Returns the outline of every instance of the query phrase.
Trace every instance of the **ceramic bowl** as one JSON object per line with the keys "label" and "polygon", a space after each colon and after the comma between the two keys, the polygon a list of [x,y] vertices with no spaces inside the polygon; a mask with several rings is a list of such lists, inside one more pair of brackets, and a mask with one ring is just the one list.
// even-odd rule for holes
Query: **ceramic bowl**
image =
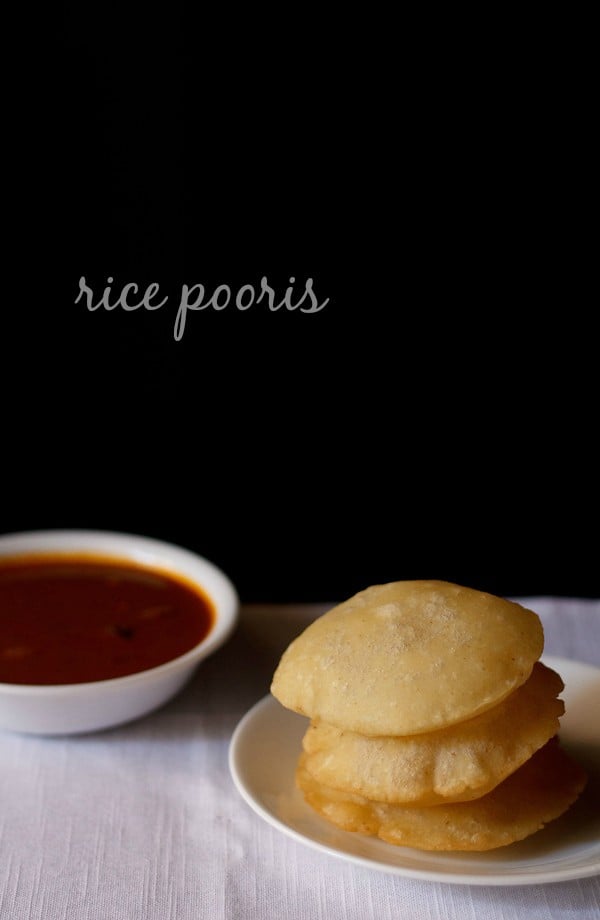
{"label": "ceramic bowl", "polygon": [[239,605],[236,590],[227,576],[211,562],[184,548],[146,537],[100,531],[76,530],[54,530],[11,534],[0,537],[0,558],[43,553],[89,553],[135,563],[177,575],[201,589],[213,602],[215,613],[213,626],[204,638],[187,652],[158,666],[122,677],[84,683],[45,685],[0,683],[0,729],[47,735],[79,733],[102,729],[135,719],[159,707],[177,693],[191,677],[199,663],[218,649],[227,639],[236,625]]}

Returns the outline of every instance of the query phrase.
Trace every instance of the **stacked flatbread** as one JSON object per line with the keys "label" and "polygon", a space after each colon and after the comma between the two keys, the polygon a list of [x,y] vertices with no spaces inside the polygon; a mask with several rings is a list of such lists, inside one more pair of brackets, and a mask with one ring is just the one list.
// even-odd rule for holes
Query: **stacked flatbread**
{"label": "stacked flatbread", "polygon": [[283,705],[310,718],[295,778],[308,803],[325,818],[344,829],[374,835],[394,844],[429,850],[487,850],[521,840],[567,810],[585,786],[585,772],[559,747],[557,734],[564,705],[558,696],[564,687],[560,676],[539,661],[543,646],[543,630],[537,615],[518,604],[474,590],[439,581],[408,581],[370,587],[317,619],[285,651],[272,681],[272,693]]}

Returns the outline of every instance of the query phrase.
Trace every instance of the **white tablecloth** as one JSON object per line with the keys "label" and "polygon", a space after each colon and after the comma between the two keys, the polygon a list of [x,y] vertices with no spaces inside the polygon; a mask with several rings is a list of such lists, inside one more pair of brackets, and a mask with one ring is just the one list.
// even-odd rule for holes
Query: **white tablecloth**
{"label": "white tablecloth", "polygon": [[[469,920],[597,919],[600,915],[600,880],[596,878],[531,887],[476,887],[416,881],[358,867],[311,850],[267,825],[242,800],[228,775],[227,754],[230,736],[241,715],[268,691],[271,675],[284,646],[314,617],[332,605],[247,607],[243,610],[239,629],[231,641],[200,668],[192,682],[168,705],[139,721],[109,731],[71,738],[41,738],[0,732],[0,920],[222,920],[385,920],[433,918]],[[541,615],[546,631],[546,653],[600,665],[600,601],[529,598],[526,603]]]}

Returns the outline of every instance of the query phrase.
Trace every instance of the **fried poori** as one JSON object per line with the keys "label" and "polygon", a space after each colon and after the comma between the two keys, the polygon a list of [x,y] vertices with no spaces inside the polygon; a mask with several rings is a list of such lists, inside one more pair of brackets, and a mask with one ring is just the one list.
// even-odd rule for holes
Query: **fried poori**
{"label": "fried poori", "polygon": [[498,705],[471,719],[437,731],[410,736],[389,737],[367,736],[341,730],[324,722],[312,722],[304,737],[304,768],[318,783],[386,803],[408,803],[421,806],[467,801],[484,795],[512,773],[559,731],[559,717],[564,713],[564,703],[556,698],[564,686],[560,676],[538,661],[528,680]]}
{"label": "fried poori", "polygon": [[473,801],[420,808],[382,803],[320,784],[305,768],[306,754],[301,755],[296,775],[296,781],[306,800],[320,815],[344,830],[378,836],[391,844],[427,850],[443,850],[482,851],[497,848],[525,838],[565,812],[583,789],[586,779],[584,771],[559,746],[556,739],[552,739],[515,772],[488,794]]}
{"label": "fried poori", "polygon": [[407,735],[437,730],[475,716],[494,707],[526,681],[543,649],[543,632],[538,615],[516,603],[475,590],[440,581],[401,581],[367,588],[314,621],[284,652],[271,685],[272,693],[285,707],[337,727],[367,735]]}

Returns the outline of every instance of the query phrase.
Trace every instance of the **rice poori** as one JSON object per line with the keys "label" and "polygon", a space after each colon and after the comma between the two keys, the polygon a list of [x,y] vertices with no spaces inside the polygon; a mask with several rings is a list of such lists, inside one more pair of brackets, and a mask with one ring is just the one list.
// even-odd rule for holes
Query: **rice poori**
{"label": "rice poori", "polygon": [[584,771],[563,750],[553,738],[515,772],[485,796],[468,802],[420,807],[381,803],[319,784],[305,768],[305,754],[301,755],[296,774],[297,783],[308,803],[327,820],[345,830],[376,836],[394,845],[430,850],[484,851],[504,846],[525,838],[565,812],[582,790],[586,779]]}
{"label": "rice poori", "polygon": [[283,653],[270,688],[281,704],[310,718],[296,770],[296,782],[307,803],[327,820],[345,830],[377,836],[388,843],[428,850],[490,850],[523,839],[566,811],[584,787],[587,775],[558,745],[557,735],[564,704],[558,697],[564,686],[560,676],[539,661],[544,641],[542,625],[536,613],[514,602],[442,581],[404,581],[369,587],[314,621]]}
{"label": "rice poori", "polygon": [[407,735],[436,730],[472,717],[496,705],[527,680],[543,648],[543,632],[538,615],[516,603],[482,592],[441,581],[404,581],[369,587],[312,622],[286,649],[274,675],[271,692],[285,707],[340,728],[368,735]]}
{"label": "rice poori", "polygon": [[383,802],[422,805],[467,801],[487,793],[518,768],[559,731],[559,717],[564,713],[564,702],[556,698],[565,686],[555,671],[537,661],[528,680],[498,705],[471,719],[433,732],[407,736],[368,736],[341,730],[324,722],[312,722],[303,739],[305,770],[321,784]]}

